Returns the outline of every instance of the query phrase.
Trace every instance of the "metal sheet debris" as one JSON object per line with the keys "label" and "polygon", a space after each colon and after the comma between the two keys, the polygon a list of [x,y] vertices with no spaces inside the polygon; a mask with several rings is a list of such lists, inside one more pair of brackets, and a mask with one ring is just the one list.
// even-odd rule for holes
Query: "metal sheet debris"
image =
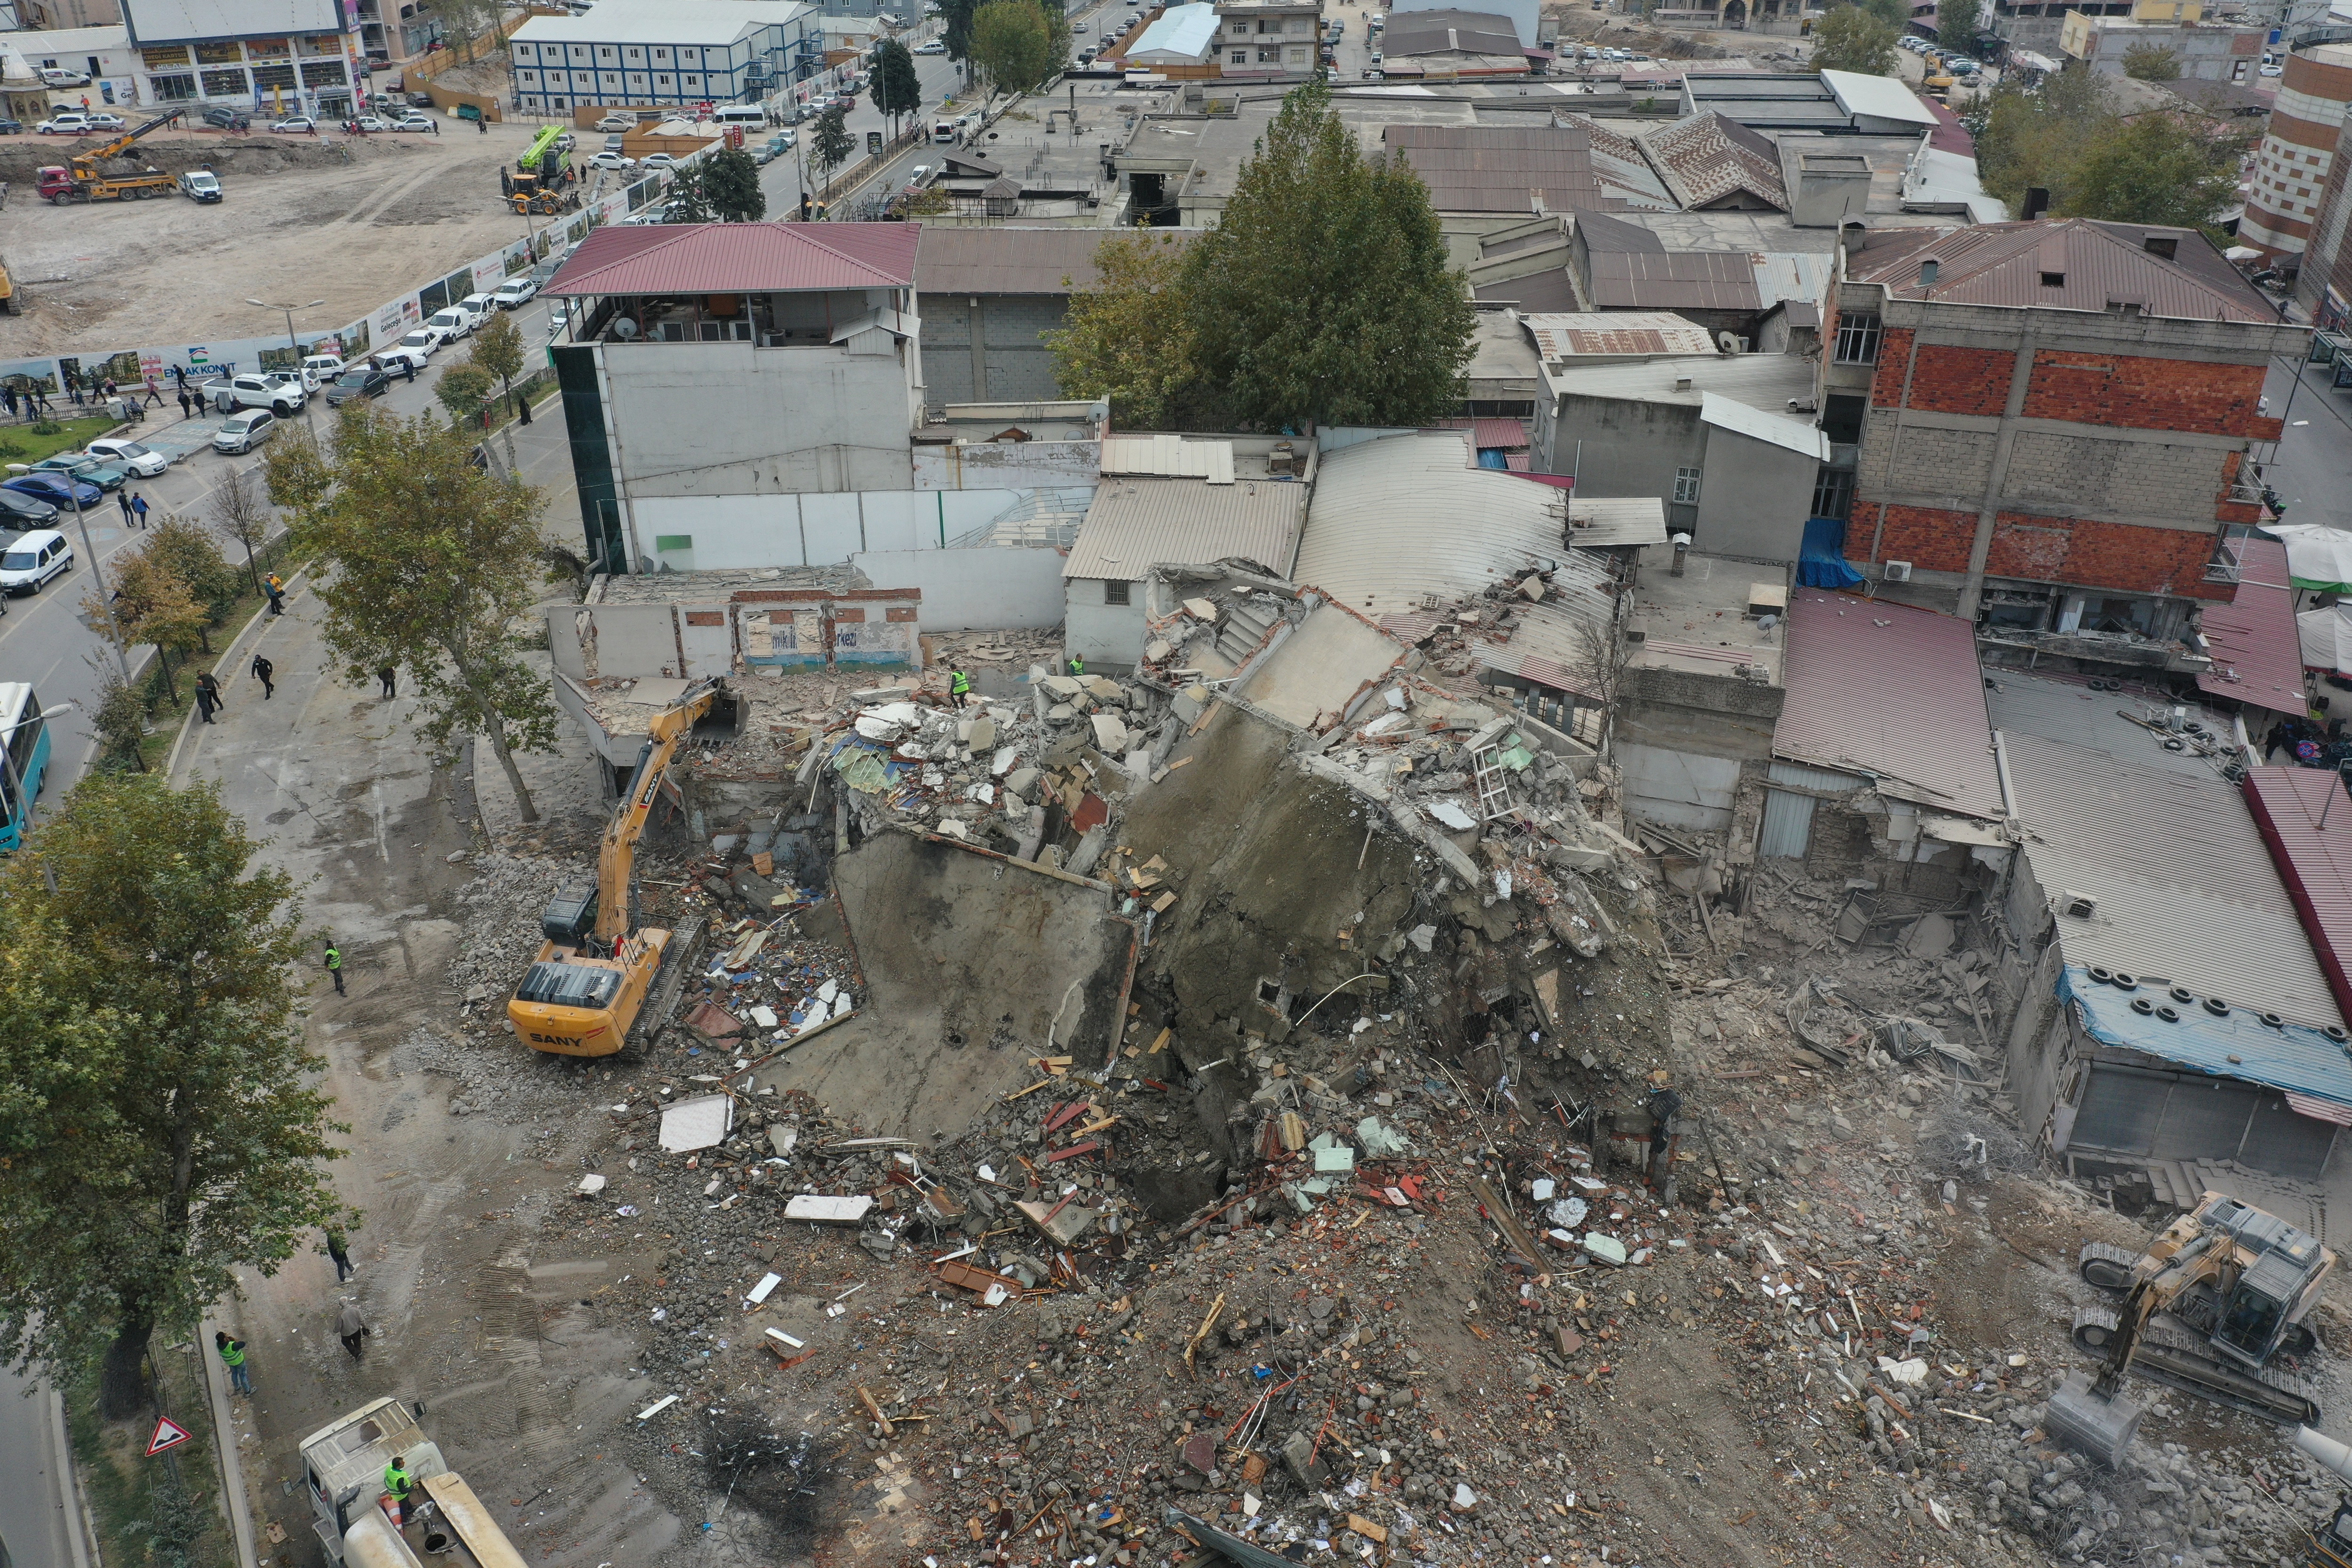
{"label": "metal sheet debris", "polygon": [[660,1125],[659,1147],[667,1152],[689,1152],[720,1144],[733,1126],[733,1100],[727,1095],[703,1095],[682,1100],[663,1110]]}
{"label": "metal sheet debris", "polygon": [[804,1194],[793,1196],[786,1204],[784,1217],[788,1220],[803,1220],[820,1224],[859,1225],[875,1205],[875,1199],[865,1195],[843,1196]]}

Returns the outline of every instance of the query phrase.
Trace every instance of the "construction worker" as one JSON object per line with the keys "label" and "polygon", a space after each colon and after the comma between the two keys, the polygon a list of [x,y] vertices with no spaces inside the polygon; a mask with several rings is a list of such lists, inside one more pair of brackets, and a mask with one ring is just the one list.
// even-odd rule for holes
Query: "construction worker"
{"label": "construction worker", "polygon": [[971,685],[969,674],[960,668],[951,666],[950,696],[957,708],[968,707],[971,690]]}
{"label": "construction worker", "polygon": [[339,947],[331,940],[326,947],[324,956],[324,966],[332,976],[337,995],[347,995],[342,974],[342,956]]}
{"label": "construction worker", "polygon": [[1085,673],[1083,657],[1075,654],[1068,659],[1068,674],[1073,677],[1082,677]]}
{"label": "construction worker", "polygon": [[216,1350],[229,1373],[233,1392],[241,1393],[250,1398],[253,1394],[247,1362],[245,1342],[232,1338],[225,1331],[216,1330],[215,1338]]}
{"label": "construction worker", "polygon": [[383,1491],[392,1499],[396,1506],[404,1509],[414,1484],[413,1479],[404,1465],[404,1456],[394,1456],[387,1465],[383,1473]]}

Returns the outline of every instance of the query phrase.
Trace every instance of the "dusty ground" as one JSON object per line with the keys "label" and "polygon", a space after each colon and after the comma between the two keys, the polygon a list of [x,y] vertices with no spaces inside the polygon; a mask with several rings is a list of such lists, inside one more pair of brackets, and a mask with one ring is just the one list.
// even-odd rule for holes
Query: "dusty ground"
{"label": "dusty ground", "polygon": [[0,360],[266,335],[284,323],[241,303],[245,298],[325,302],[296,318],[301,331],[337,327],[368,314],[394,297],[522,236],[524,223],[500,202],[498,174],[539,129],[524,121],[492,125],[487,133],[445,120],[443,134],[226,138],[215,132],[160,132],[138,144],[143,162],[171,173],[212,163],[227,192],[221,204],[202,205],[182,198],[53,206],[32,194],[34,170],[85,144],[30,136],[0,142],[0,178],[11,183],[4,253],[33,300],[24,314],[0,317]]}

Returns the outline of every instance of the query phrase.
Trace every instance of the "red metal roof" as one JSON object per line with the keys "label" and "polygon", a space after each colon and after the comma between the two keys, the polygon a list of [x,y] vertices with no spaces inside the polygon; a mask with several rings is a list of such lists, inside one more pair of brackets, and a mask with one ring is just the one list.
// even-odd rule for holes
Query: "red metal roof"
{"label": "red metal roof", "polygon": [[575,248],[543,292],[558,296],[582,296],[773,292],[912,287],[920,225],[893,223],[812,225],[760,222],[698,225],[609,226],[595,230]]}
{"label": "red metal roof", "polygon": [[1793,762],[1874,775],[1882,793],[1934,810],[1996,820],[2005,816],[1971,623],[1951,616],[1801,586],[1790,595],[1783,680],[1787,698],[1773,737],[1774,752]]}
{"label": "red metal roof", "polygon": [[2352,799],[2347,799],[2345,785],[2334,772],[2287,766],[2251,768],[2242,786],[2252,813],[2294,906],[2340,1011],[2352,1018],[2352,974],[2347,974],[2347,959],[2352,959]]}
{"label": "red metal roof", "polygon": [[2212,668],[2197,678],[2200,688],[2209,693],[2292,716],[2302,716],[2307,710],[2300,639],[2284,543],[2265,537],[2248,537],[2238,545],[2242,574],[2231,604],[2203,607],[2200,626],[2210,647]]}
{"label": "red metal roof", "polygon": [[[1869,231],[1862,247],[1849,256],[1849,280],[1882,285],[1895,298],[1955,304],[2105,311],[2112,301],[2138,304],[2150,317],[2276,324],[2280,314],[2199,230],[2075,218],[1983,225],[1951,229],[1893,228]],[[1921,264],[1933,258],[1938,268],[1925,283],[1920,280]]]}
{"label": "red metal roof", "polygon": [[1966,130],[1954,111],[1946,105],[1922,95],[1920,100],[1924,108],[1937,119],[1937,128],[1929,132],[1930,144],[1937,150],[1969,158],[1975,156],[1975,145],[1972,135]]}

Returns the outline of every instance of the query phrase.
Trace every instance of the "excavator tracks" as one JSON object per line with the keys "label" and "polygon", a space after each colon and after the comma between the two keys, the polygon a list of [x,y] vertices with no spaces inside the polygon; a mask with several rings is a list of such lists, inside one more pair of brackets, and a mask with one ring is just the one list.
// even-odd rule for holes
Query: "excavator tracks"
{"label": "excavator tracks", "polygon": [[656,975],[625,1042],[625,1049],[640,1054],[657,1037],[673,1015],[683,985],[701,953],[706,922],[698,917],[685,922],[674,931]]}
{"label": "excavator tracks", "polygon": [[2118,1293],[2128,1290],[2143,1254],[2131,1249],[2096,1242],[2084,1244],[2078,1256],[2078,1271],[2086,1283],[2103,1290]]}
{"label": "excavator tracks", "polygon": [[[2203,1340],[2159,1317],[2145,1328],[2129,1366],[2134,1374],[2173,1386],[2209,1401],[2285,1426],[2316,1426],[2321,1415],[2313,1386],[2304,1380],[2274,1370],[2249,1371],[2221,1362]],[[2116,1312],[2086,1307],[2074,1315],[2073,1339],[2080,1349],[2104,1358],[2120,1321]]]}

